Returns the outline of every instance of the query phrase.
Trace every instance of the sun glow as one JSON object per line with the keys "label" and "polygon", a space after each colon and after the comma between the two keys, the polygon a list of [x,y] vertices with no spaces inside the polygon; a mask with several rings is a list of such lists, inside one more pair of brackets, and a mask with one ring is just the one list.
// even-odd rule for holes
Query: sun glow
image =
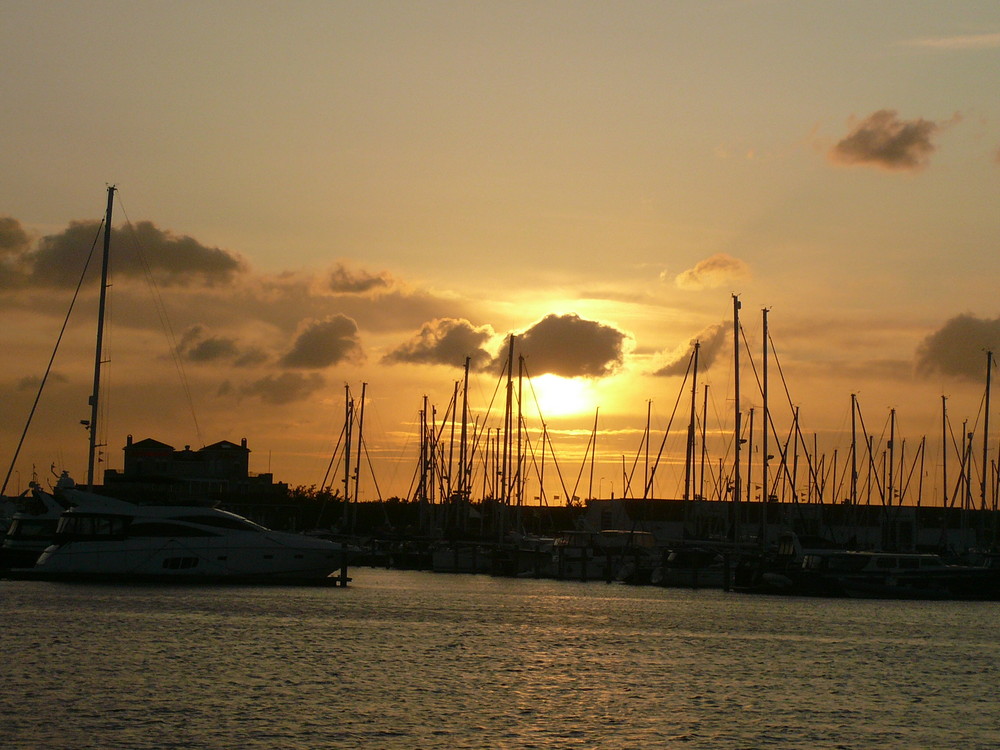
{"label": "sun glow", "polygon": [[568,416],[587,413],[593,410],[596,401],[591,382],[584,379],[571,379],[551,374],[544,374],[531,379],[531,391],[543,418]]}

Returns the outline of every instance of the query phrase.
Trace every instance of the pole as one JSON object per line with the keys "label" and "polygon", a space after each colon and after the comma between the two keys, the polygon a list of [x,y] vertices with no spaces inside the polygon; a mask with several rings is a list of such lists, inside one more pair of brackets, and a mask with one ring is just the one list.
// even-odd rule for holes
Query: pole
{"label": "pole", "polygon": [[97,451],[100,381],[103,352],[103,339],[107,297],[113,205],[115,186],[109,186],[108,191],[105,221],[99,303],[93,385],[93,389],[89,401],[91,408],[90,420],[88,424],[89,438],[87,480],[88,491],[92,492],[94,488],[95,461]]}

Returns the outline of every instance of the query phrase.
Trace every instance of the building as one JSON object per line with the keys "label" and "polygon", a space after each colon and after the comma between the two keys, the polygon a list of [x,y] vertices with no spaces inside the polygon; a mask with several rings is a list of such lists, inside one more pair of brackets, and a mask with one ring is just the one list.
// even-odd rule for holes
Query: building
{"label": "building", "polygon": [[104,485],[98,492],[137,503],[166,503],[217,504],[281,502],[287,498],[287,484],[273,482],[273,474],[251,474],[249,467],[250,452],[245,438],[238,444],[223,440],[193,451],[188,444],[181,450],[152,438],[135,441],[130,434],[124,447],[124,467],[122,471],[111,469],[104,472]]}

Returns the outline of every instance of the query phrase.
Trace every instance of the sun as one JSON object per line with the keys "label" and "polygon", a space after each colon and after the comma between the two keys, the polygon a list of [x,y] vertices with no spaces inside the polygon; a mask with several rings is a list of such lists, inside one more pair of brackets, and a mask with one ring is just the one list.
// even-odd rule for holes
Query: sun
{"label": "sun", "polygon": [[550,374],[544,374],[540,376],[531,378],[526,403],[531,404],[531,395],[543,418],[570,416],[591,412],[594,407],[594,396],[592,387],[589,381],[582,379],[572,379]]}

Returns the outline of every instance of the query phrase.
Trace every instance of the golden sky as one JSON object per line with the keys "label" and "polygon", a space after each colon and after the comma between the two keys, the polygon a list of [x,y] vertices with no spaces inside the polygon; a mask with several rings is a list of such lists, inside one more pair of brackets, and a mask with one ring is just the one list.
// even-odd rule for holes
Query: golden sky
{"label": "golden sky", "polygon": [[[126,434],[184,446],[248,438],[252,468],[296,485],[320,483],[341,430],[345,383],[357,397],[367,381],[366,436],[382,495],[409,493],[415,465],[418,415],[424,395],[444,415],[466,356],[473,357],[471,408],[480,421],[499,426],[496,361],[510,332],[518,334],[567,483],[578,477],[598,406],[598,460],[591,494],[622,494],[622,467],[639,456],[649,401],[655,449],[675,407],[692,340],[703,342],[699,387],[709,385],[708,432],[723,436],[732,430],[732,294],[739,294],[748,345],[760,368],[764,307],[784,384],[772,363],[771,403],[777,436],[790,430],[789,398],[822,453],[848,450],[851,393],[858,394],[869,432],[881,436],[893,408],[910,457],[923,436],[939,443],[942,395],[957,433],[981,424],[986,349],[1000,352],[1000,321],[995,288],[1000,269],[1000,5],[990,2],[935,3],[782,1],[570,2],[4,2],[0,3],[4,147],[0,152],[0,343],[6,354],[0,380],[0,455],[9,462],[104,210],[106,184],[118,185],[104,466],[120,469]],[[96,280],[89,280],[75,311],[8,492],[54,466],[84,474]],[[741,409],[763,407],[745,351]],[[677,471],[662,471],[657,495],[679,495]],[[927,454],[927,486],[932,488],[941,447]],[[530,430],[540,430],[539,410],[525,399]],[[674,430],[686,422],[690,396],[682,396]],[[666,444],[676,463],[680,435]],[[727,451],[720,436],[713,461]]]}

